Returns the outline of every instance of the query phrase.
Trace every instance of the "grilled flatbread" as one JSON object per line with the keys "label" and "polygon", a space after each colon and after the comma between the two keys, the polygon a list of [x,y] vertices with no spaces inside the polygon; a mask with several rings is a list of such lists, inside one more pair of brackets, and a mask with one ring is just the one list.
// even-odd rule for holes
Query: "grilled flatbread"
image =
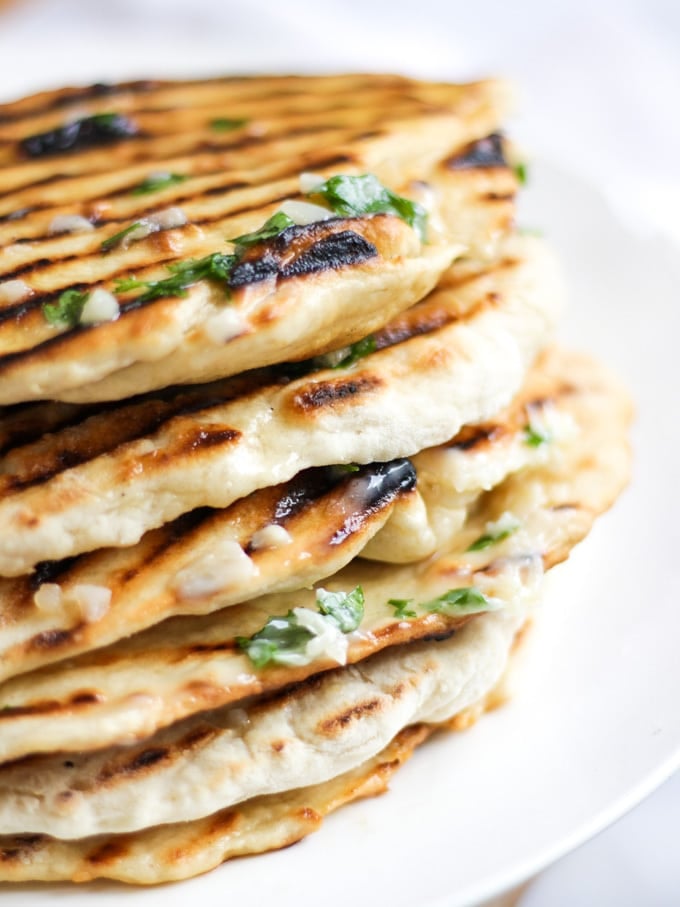
{"label": "grilled flatbread", "polygon": [[[511,603],[523,586],[528,589],[546,567],[563,560],[588,531],[595,517],[610,505],[627,479],[630,458],[624,440],[631,404],[615,379],[591,360],[574,354],[555,356],[569,375],[562,385],[560,406],[573,420],[574,432],[551,445],[548,459],[516,473],[483,497],[448,551],[420,564],[396,568],[355,560],[323,585],[329,589],[348,591],[361,585],[365,598],[365,613],[358,632],[348,637],[347,660],[355,663],[382,649],[461,627],[476,610],[471,606],[432,611],[412,603],[432,601],[455,587],[480,587],[490,598]],[[111,743],[127,743],[199,710],[240,703],[331,667],[334,662],[324,650],[301,665],[255,667],[237,645],[237,637],[253,635],[270,618],[300,606],[314,609],[314,592],[302,589],[296,592],[267,596],[213,614],[208,618],[180,618],[167,622],[114,646],[45,670],[11,680],[0,687],[0,761],[35,752],[89,749]],[[488,531],[505,513],[512,516],[516,528],[495,538]],[[396,610],[390,599],[411,600],[409,607]]]}
{"label": "grilled flatbread", "polygon": [[0,522],[8,529],[0,540],[0,574],[11,576],[24,573],[43,560],[55,560],[100,547],[133,545],[145,532],[200,506],[223,507],[257,489],[288,480],[304,468],[335,463],[386,461],[450,440],[463,424],[488,418],[518,392],[529,366],[550,335],[562,294],[554,262],[540,242],[524,237],[506,243],[501,260],[459,283],[454,269],[439,288],[398,322],[399,331],[387,328],[375,339],[378,351],[343,370],[322,370],[296,380],[253,374],[202,387],[128,403],[5,453],[0,480]]}
{"label": "grilled flatbread", "polygon": [[447,640],[433,646],[431,642],[415,643],[379,654],[354,665],[327,672],[249,709],[247,720],[236,727],[230,712],[213,713],[173,725],[142,745],[68,756],[41,757],[0,768],[0,833],[44,832],[66,839],[133,830],[171,822],[191,820],[254,797],[319,783],[356,767],[379,752],[404,727],[420,721],[440,722],[478,701],[495,685],[503,672],[514,636],[525,617],[527,602],[520,601],[470,621]]}
{"label": "grilled flatbread", "polygon": [[[414,496],[416,476],[410,461],[400,460],[385,464],[373,464],[349,473],[340,467],[305,471],[287,483],[258,491],[220,512],[202,508],[145,535],[138,545],[125,549],[106,549],[63,562],[47,562],[29,576],[0,580],[0,679],[112,643],[177,614],[204,614],[269,593],[308,587],[345,566],[384,523],[400,497]],[[98,609],[96,604],[103,594],[104,605]]]}
{"label": "grilled flatbread", "polygon": [[[425,294],[457,253],[489,249],[511,223],[516,179],[504,158],[500,139],[490,137],[506,110],[506,90],[497,82],[448,87],[368,76],[353,79],[259,80],[113,88],[103,101],[94,94],[69,109],[68,99],[40,102],[29,115],[8,104],[0,108],[1,187],[0,270],[12,293],[0,303],[0,404],[74,393],[80,399],[112,399],[182,381],[206,381],[284,359],[306,358],[359,339]],[[429,244],[424,244],[413,229],[392,215],[313,223],[284,231],[274,242],[262,242],[221,281],[194,280],[187,295],[169,291],[149,300],[142,292],[118,294],[115,278],[162,279],[163,266],[232,250],[228,240],[259,229],[285,200],[300,198],[299,171],[313,171],[323,177],[371,172],[397,193],[420,194],[430,210]],[[45,317],[61,293],[69,288],[85,294],[96,288],[116,291],[120,307],[99,322],[59,327]],[[106,377],[135,363],[147,364],[118,379]],[[349,85],[361,86],[361,96],[347,106]],[[115,241],[116,234],[136,224],[137,228]]]}
{"label": "grilled flatbread", "polygon": [[415,747],[428,738],[436,726],[421,724],[407,727],[377,755],[359,767],[321,784],[271,796],[257,798],[202,819],[145,830],[123,836],[96,836],[85,840],[61,841],[42,835],[23,835],[0,838],[0,880],[5,881],[62,881],[86,882],[98,878],[109,878],[128,883],[149,885],[189,878],[214,868],[228,859],[286,847],[317,830],[325,816],[350,802],[385,792],[391,777],[412,754]]}

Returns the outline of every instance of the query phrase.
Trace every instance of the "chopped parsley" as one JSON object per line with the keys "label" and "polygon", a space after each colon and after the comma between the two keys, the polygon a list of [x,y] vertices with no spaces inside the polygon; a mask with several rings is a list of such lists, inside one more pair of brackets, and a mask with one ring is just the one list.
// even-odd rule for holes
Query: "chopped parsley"
{"label": "chopped parsley", "polygon": [[211,129],[217,132],[226,132],[235,130],[240,128],[247,124],[248,120],[245,118],[237,118],[219,117],[211,120],[209,124]]}
{"label": "chopped parsley", "polygon": [[400,619],[417,617],[416,608],[432,613],[440,613],[450,616],[456,616],[467,613],[475,613],[494,609],[494,603],[489,599],[476,586],[452,589],[432,600],[417,604],[414,599],[389,599],[387,604],[394,609],[394,617]]}
{"label": "chopped parsley", "polygon": [[349,593],[341,592],[332,592],[321,588],[316,591],[317,604],[321,613],[333,619],[343,633],[348,633],[357,629],[364,616],[364,594],[361,586],[357,586]]}
{"label": "chopped parsley", "polygon": [[294,226],[295,222],[287,215],[283,211],[279,211],[274,214],[257,230],[253,232],[239,236],[231,240],[240,254],[251,246],[263,241],[273,238],[277,236],[290,226]]}
{"label": "chopped parsley", "polygon": [[486,527],[486,532],[474,541],[466,550],[469,552],[484,550],[504,540],[514,533],[519,528],[520,524],[511,514],[507,513],[500,519],[494,523],[488,523]]}
{"label": "chopped parsley", "polygon": [[236,641],[238,646],[245,651],[248,657],[257,668],[261,668],[273,663],[286,665],[291,663],[289,656],[299,656],[303,654],[307,644],[314,636],[311,632],[300,625],[294,612],[290,610],[286,615],[271,617],[262,629],[250,637],[237,637]]}
{"label": "chopped parsley", "polygon": [[430,612],[455,616],[461,613],[474,613],[487,610],[491,607],[491,602],[480,590],[473,586],[453,589],[430,601],[424,603],[420,606]]}
{"label": "chopped parsley", "polygon": [[116,292],[124,292],[142,288],[146,291],[138,297],[137,301],[142,304],[166,296],[185,296],[188,288],[202,279],[209,279],[226,284],[237,259],[234,255],[213,253],[201,259],[190,259],[184,262],[177,262],[167,266],[167,270],[171,272],[171,276],[161,280],[149,281],[138,280],[134,277],[118,279],[115,288]]}
{"label": "chopped parsley", "polygon": [[[270,664],[297,665],[309,663],[314,658],[306,656],[307,645],[319,634],[302,624],[307,609],[297,608],[288,611],[287,615],[271,617],[260,631],[249,637],[237,637],[236,642],[258,669]],[[330,630],[346,634],[358,629],[364,615],[364,595],[361,587],[357,586],[350,592],[331,592],[320,588],[316,590],[317,612],[309,612],[310,616],[315,614]]]}
{"label": "chopped parsley", "polygon": [[335,214],[347,217],[373,213],[384,213],[395,214],[411,226],[419,236],[421,240],[425,241],[427,213],[421,204],[397,195],[382,185],[372,173],[359,176],[339,175],[331,177],[312,191],[309,195],[314,200],[323,199]]}
{"label": "chopped parsley", "polygon": [[399,619],[416,617],[417,613],[410,607],[413,603],[413,599],[389,599],[387,604],[394,608],[394,616]]}
{"label": "chopped parsley", "polygon": [[42,306],[42,313],[47,322],[56,326],[62,326],[73,327],[80,322],[81,315],[89,294],[72,288],[63,291],[55,303],[47,303]]}
{"label": "chopped parsley", "polygon": [[552,441],[553,437],[552,432],[545,426],[530,419],[524,429],[524,443],[531,447],[537,448]]}
{"label": "chopped parsley", "polygon": [[513,168],[514,172],[519,184],[523,186],[527,184],[528,180],[528,165],[524,162],[520,161],[515,163]]}
{"label": "chopped parsley", "polygon": [[346,354],[338,363],[332,366],[334,369],[347,368],[366,356],[375,352],[377,348],[376,342],[373,336],[370,335],[350,345]]}
{"label": "chopped parsley", "polygon": [[173,173],[162,173],[157,174],[153,174],[144,179],[141,183],[131,190],[131,195],[141,195],[155,192],[185,181],[188,177],[184,175]]}
{"label": "chopped parsley", "polygon": [[124,238],[142,226],[141,221],[136,221],[120,231],[114,234],[102,242],[100,247],[102,251],[108,252],[121,242]]}

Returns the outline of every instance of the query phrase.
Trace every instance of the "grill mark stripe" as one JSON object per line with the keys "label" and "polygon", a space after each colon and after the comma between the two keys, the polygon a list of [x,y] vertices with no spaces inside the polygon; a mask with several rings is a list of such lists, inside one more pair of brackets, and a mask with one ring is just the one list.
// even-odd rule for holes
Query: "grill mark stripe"
{"label": "grill mark stripe", "polygon": [[[263,136],[247,135],[235,140],[220,142],[217,138],[207,143],[204,138],[193,147],[183,150],[180,156],[176,153],[164,156],[151,156],[147,157],[131,156],[120,170],[139,166],[147,161],[160,168],[168,161],[180,158],[190,160],[204,154],[220,154],[244,151],[251,149],[266,149],[280,141],[301,139],[312,135],[338,132],[346,134],[337,139],[336,145],[356,142],[360,137],[356,129],[350,132],[350,127],[316,123],[304,127],[284,128],[279,132],[270,132]],[[32,180],[26,184],[0,193],[0,200],[29,191],[36,187],[46,184],[55,179],[55,175],[51,175],[42,180]],[[108,167],[103,164],[100,169],[91,171],[87,170],[71,172],[61,172],[58,176],[63,181],[99,176],[110,171],[110,162]],[[285,148],[280,152],[285,155]]]}
{"label": "grill mark stripe", "polygon": [[[308,77],[285,77],[285,82],[292,87],[281,89],[284,79],[276,77],[254,79],[250,76],[225,76],[192,80],[138,80],[77,86],[36,93],[26,98],[0,105],[0,124],[14,122],[41,115],[47,112],[101,97],[111,98],[121,94],[133,97],[153,91],[162,96],[167,95],[169,100],[187,90],[191,91],[194,98],[196,88],[229,87],[254,88],[253,97],[260,96],[274,97],[286,94],[298,94],[309,86]],[[344,76],[333,79],[334,87],[326,92],[343,90],[351,84],[364,85],[366,81],[360,76]],[[403,90],[408,83],[404,78],[388,76],[381,80],[382,89]]]}
{"label": "grill mark stripe", "polygon": [[[48,463],[41,469],[36,462],[29,473],[22,475],[7,475],[0,477],[0,485],[6,492],[18,491],[44,483],[67,470],[113,452],[125,446],[158,433],[174,418],[194,415],[224,405],[229,398],[227,393],[220,399],[197,399],[189,395],[180,395],[174,400],[143,400],[139,406],[127,406],[112,415],[118,417],[115,423],[108,416],[95,417],[85,437],[78,439],[79,443],[74,445],[71,438],[64,435],[69,429],[63,429],[53,435],[54,440],[52,449],[48,451]],[[114,435],[113,439],[105,437],[98,430],[104,420]],[[235,440],[241,434],[229,428],[230,436],[227,440]],[[94,431],[94,443],[87,443]],[[84,422],[76,422],[74,428],[82,426]],[[146,414],[141,407],[146,405],[149,410]]]}

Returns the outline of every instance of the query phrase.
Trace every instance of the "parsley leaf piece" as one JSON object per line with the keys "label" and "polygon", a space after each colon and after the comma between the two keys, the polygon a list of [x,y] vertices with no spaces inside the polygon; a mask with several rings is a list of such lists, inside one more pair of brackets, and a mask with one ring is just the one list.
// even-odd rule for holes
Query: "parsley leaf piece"
{"label": "parsley leaf piece", "polygon": [[511,535],[514,530],[506,530],[496,534],[485,534],[476,539],[466,550],[468,552],[473,552],[483,550],[493,545],[502,541]]}
{"label": "parsley leaf piece", "polygon": [[335,369],[346,368],[354,364],[361,359],[375,352],[377,348],[376,342],[373,336],[370,335],[350,345],[347,353],[342,360],[332,367]]}
{"label": "parsley leaf piece", "polygon": [[535,423],[529,422],[524,429],[524,443],[531,447],[538,447],[551,442],[553,440],[552,433],[542,426],[536,425]]}
{"label": "parsley leaf piece", "polygon": [[188,177],[184,175],[174,173],[160,174],[151,175],[144,179],[141,183],[131,190],[131,195],[141,195],[155,192],[185,181]]}
{"label": "parsley leaf piece", "polygon": [[491,604],[485,595],[477,587],[472,586],[453,589],[430,601],[423,603],[422,607],[430,612],[447,614],[453,616],[462,613],[473,613],[489,609]]}
{"label": "parsley leaf piece", "polygon": [[427,212],[421,205],[416,202],[397,195],[382,185],[372,173],[358,176],[340,175],[332,176],[309,194],[312,199],[319,197],[324,200],[335,214],[348,217],[374,213],[388,213],[397,215],[415,230],[422,242],[426,240]]}
{"label": "parsley leaf piece", "polygon": [[287,228],[294,225],[294,221],[282,211],[279,211],[274,214],[257,230],[253,232],[239,236],[231,240],[237,248],[237,250],[240,254],[251,246],[263,241],[276,237]]}
{"label": "parsley leaf piece", "polygon": [[[315,633],[301,625],[294,608],[285,615],[270,617],[263,628],[250,637],[236,637],[237,645],[245,652],[256,667],[261,668],[273,663],[288,665],[297,665],[309,663],[314,658],[306,655],[307,644],[315,637]],[[320,588],[316,590],[317,616],[322,615],[319,620],[324,620],[345,634],[356,630],[364,617],[364,595],[361,587],[357,586],[350,592],[332,592]]]}
{"label": "parsley leaf piece", "polygon": [[177,262],[167,266],[171,276],[164,279],[152,281],[140,281],[133,277],[118,280],[115,288],[118,293],[146,286],[146,292],[140,295],[136,301],[142,304],[161,297],[184,296],[188,287],[203,279],[209,279],[226,284],[237,260],[237,256],[219,253],[213,253],[201,259],[192,259],[182,262]]}
{"label": "parsley leaf piece", "polygon": [[118,293],[123,293],[135,289],[143,288],[149,286],[149,283],[138,279],[133,276],[125,278],[117,278],[115,284],[115,291]]}
{"label": "parsley leaf piece", "polygon": [[302,654],[307,644],[312,638],[312,633],[300,625],[295,615],[291,609],[286,616],[276,616],[269,619],[262,629],[250,637],[236,637],[237,646],[243,649],[256,667],[261,668],[271,663],[285,664],[289,663],[287,656]]}
{"label": "parsley leaf piece", "polygon": [[488,523],[486,527],[486,532],[474,541],[465,551],[472,552],[483,550],[506,539],[520,528],[520,523],[509,514],[505,514],[500,520],[493,523]]}
{"label": "parsley leaf piece", "polygon": [[211,120],[209,124],[212,129],[217,132],[226,132],[235,130],[240,128],[247,124],[248,120],[245,118],[237,118],[219,117]]}
{"label": "parsley leaf piece", "polygon": [[131,224],[127,227],[103,241],[100,246],[101,250],[106,252],[109,251],[117,245],[129,234],[136,230],[141,226],[141,222],[137,221]]}
{"label": "parsley leaf piece", "polygon": [[47,303],[42,306],[42,313],[47,322],[56,326],[74,327],[79,323],[83,309],[88,297],[88,293],[71,288],[62,292],[55,303]]}
{"label": "parsley leaf piece", "polygon": [[515,163],[513,168],[514,172],[519,184],[523,186],[527,184],[528,180],[528,165],[524,162],[520,161]]}
{"label": "parsley leaf piece", "polygon": [[316,597],[318,606],[321,613],[332,618],[343,633],[348,633],[357,629],[363,619],[364,613],[364,594],[361,586],[357,586],[349,593],[328,591],[322,588],[316,589]]}
{"label": "parsley leaf piece", "polygon": [[397,618],[409,618],[416,617],[418,613],[408,606],[415,604],[412,599],[389,599],[387,604],[394,608],[394,616]]}

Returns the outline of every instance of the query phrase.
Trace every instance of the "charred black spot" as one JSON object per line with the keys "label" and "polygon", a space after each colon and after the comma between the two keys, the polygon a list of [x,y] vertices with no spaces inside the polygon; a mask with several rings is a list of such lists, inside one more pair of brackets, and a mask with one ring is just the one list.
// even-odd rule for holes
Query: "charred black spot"
{"label": "charred black spot", "polygon": [[224,444],[231,443],[241,437],[241,433],[234,429],[229,428],[225,429],[214,430],[206,429],[199,429],[189,437],[182,440],[180,447],[182,452],[188,453],[202,449],[206,449]]}
{"label": "charred black spot", "polygon": [[363,469],[353,477],[353,483],[360,483],[364,502],[360,502],[356,513],[347,518],[341,528],[334,532],[328,544],[335,545],[341,544],[354,532],[360,530],[367,518],[389,504],[400,494],[416,487],[416,472],[411,462],[405,458],[385,463],[379,463]]}
{"label": "charred black spot", "polygon": [[234,289],[271,278],[276,277],[279,272],[279,260],[269,251],[265,251],[261,257],[252,261],[248,260],[238,263],[234,268],[228,282],[230,288]]}
{"label": "charred black spot", "polygon": [[139,127],[130,119],[120,114],[111,113],[95,115],[79,119],[52,130],[26,137],[19,143],[21,151],[27,156],[32,158],[56,155],[77,151],[93,147],[109,145],[139,135]]}
{"label": "charred black spot", "polygon": [[[385,463],[378,463],[360,467],[355,472],[347,473],[346,468],[335,466],[309,469],[302,472],[284,486],[273,510],[271,522],[281,526],[316,503],[321,498],[343,482],[352,487],[361,482],[363,498],[357,516],[361,522],[371,513],[388,503],[398,494],[412,489],[416,483],[416,472],[409,460],[401,459]],[[330,544],[338,544],[354,529],[348,522],[333,535]],[[249,544],[245,550],[250,555],[253,550]]]}
{"label": "charred black spot", "polygon": [[503,136],[499,133],[494,133],[468,145],[460,152],[446,161],[446,166],[451,170],[466,169],[480,169],[496,167],[507,167],[508,163],[505,157],[503,140]]}
{"label": "charred black spot", "polygon": [[[201,643],[193,644],[187,648],[187,651],[192,654],[230,651],[234,651],[238,649],[238,644],[232,639],[229,640],[211,643]],[[178,650],[178,654],[182,651]]]}
{"label": "charred black spot", "polygon": [[30,642],[30,647],[36,649],[54,649],[69,642],[72,638],[73,634],[73,630],[49,630],[39,634],[32,638]]}
{"label": "charred black spot", "polygon": [[126,771],[135,772],[154,765],[168,757],[168,750],[163,747],[158,747],[145,750],[137,756],[126,765]]}
{"label": "charred black spot", "polygon": [[284,523],[308,507],[338,484],[340,477],[332,472],[332,468],[322,468],[320,469],[309,469],[300,473],[283,487],[281,495],[276,503],[271,521],[278,524]]}
{"label": "charred black spot", "polygon": [[[290,226],[273,240],[253,247],[257,252],[246,257],[235,266],[229,280],[229,286],[233,289],[274,277],[284,280],[309,274],[359,264],[378,255],[377,248],[360,234],[347,230],[323,235],[315,240],[313,235],[327,229],[327,221],[303,226]],[[297,244],[301,247],[300,253],[284,264],[283,260]],[[305,246],[305,240],[310,240],[309,244]]]}
{"label": "charred black spot", "polygon": [[28,578],[31,588],[35,590],[45,583],[54,583],[68,571],[77,559],[76,557],[60,560],[61,561],[51,560],[38,563],[34,571]]}
{"label": "charred black spot", "polygon": [[81,691],[70,697],[69,702],[72,705],[91,705],[103,701],[103,697],[102,694],[91,691]]}
{"label": "charred black spot", "polygon": [[316,243],[312,247],[281,269],[280,278],[285,279],[327,270],[333,270],[352,265],[357,265],[378,256],[377,248],[362,236],[352,231],[344,231],[330,235]]}
{"label": "charred black spot", "polygon": [[304,411],[324,408],[371,392],[381,385],[380,380],[374,376],[360,377],[336,381],[329,381],[314,383],[308,388],[294,395],[294,405]]}
{"label": "charred black spot", "polygon": [[38,834],[14,835],[8,841],[9,846],[0,847],[0,862],[14,862],[25,861],[30,858],[31,852],[34,851],[47,840],[46,836]]}
{"label": "charred black spot", "polygon": [[35,209],[34,207],[23,207],[0,217],[0,223],[4,223],[11,222],[23,219],[25,217]]}

